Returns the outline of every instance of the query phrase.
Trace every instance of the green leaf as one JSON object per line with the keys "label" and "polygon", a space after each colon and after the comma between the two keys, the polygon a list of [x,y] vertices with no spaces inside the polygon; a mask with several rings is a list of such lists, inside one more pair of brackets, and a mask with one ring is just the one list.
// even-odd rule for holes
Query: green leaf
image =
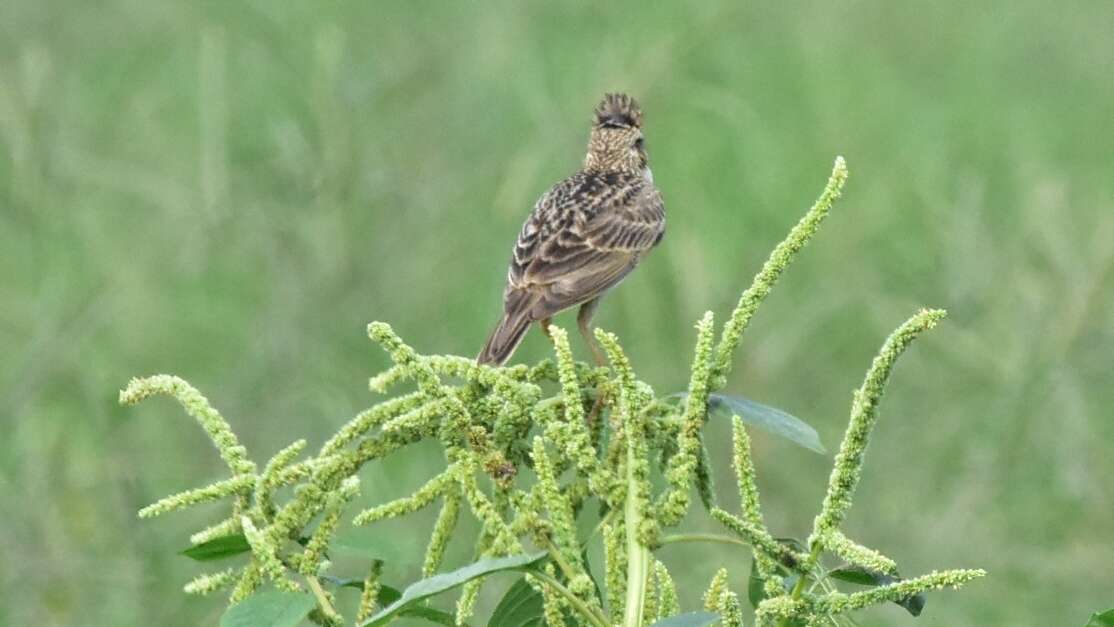
{"label": "green leaf", "polygon": [[[596,599],[599,603],[601,607],[604,606],[603,592],[600,586],[592,572],[589,556],[588,548],[586,545],[581,552],[581,557],[584,568],[584,573],[587,574],[593,585]],[[565,577],[563,572],[558,571],[558,582],[567,583],[567,577]]]}
{"label": "green leaf", "polygon": [[[364,586],[364,583],[362,579],[354,578],[344,578],[327,575],[320,575],[319,578],[321,581],[337,587],[349,587],[362,590]],[[380,593],[380,598],[383,596]]]}
{"label": "green leaf", "polygon": [[210,561],[222,559],[250,551],[250,546],[243,534],[233,534],[216,538],[200,544],[192,546],[178,553],[197,561]]}
{"label": "green leaf", "polygon": [[[524,577],[517,580],[509,587],[489,620],[488,627],[536,627],[544,624],[544,598]],[[593,584],[596,598],[600,605],[604,604],[600,587],[591,573],[587,547],[580,553],[585,570]],[[567,610],[565,618],[566,625],[573,626],[579,624],[578,617]],[[567,579],[563,572],[558,571],[557,578],[559,582],[566,583]]]}
{"label": "green leaf", "polygon": [[826,454],[827,452],[814,428],[798,418],[779,409],[756,402],[743,397],[713,394],[709,398],[709,411],[715,413],[726,413],[737,414],[744,422],[785,438],[805,448],[821,454]]}
{"label": "green leaf", "polygon": [[296,627],[317,604],[310,594],[274,590],[255,594],[225,611],[220,621],[220,627]]}
{"label": "green leaf", "polygon": [[413,617],[422,618],[429,622],[447,626],[448,627],[456,627],[455,615],[419,604],[399,612],[399,616]]}
{"label": "green leaf", "polygon": [[520,578],[512,584],[495,609],[488,623],[488,627],[532,627],[544,625],[544,603],[542,595],[529,584],[525,578]]}
{"label": "green leaf", "polygon": [[1096,612],[1092,615],[1085,627],[1114,627],[1114,609],[1111,609],[1101,613]]}
{"label": "green leaf", "polygon": [[[419,604],[402,610],[398,615],[422,618],[430,622],[451,626],[455,626],[455,615]],[[381,583],[376,603],[381,606],[387,606],[398,600],[403,595],[398,589]],[[347,587],[362,590],[364,586],[363,580],[355,578],[341,578],[325,575],[320,578],[326,582],[339,587]]]}
{"label": "green leaf", "polygon": [[705,627],[714,623],[720,618],[718,614],[703,611],[686,613],[659,620],[653,623],[652,627]]}
{"label": "green leaf", "polygon": [[[839,580],[860,585],[877,586],[887,585],[902,581],[901,577],[895,577],[853,565],[848,565],[829,572],[829,577]],[[919,616],[925,606],[926,598],[922,592],[894,602],[904,608],[913,616]]]}
{"label": "green leaf", "polygon": [[[813,427],[796,417],[781,410],[740,396],[732,396],[720,394],[710,394],[708,401],[710,414],[728,416],[739,415],[743,422],[787,439],[796,444],[820,454],[826,454],[827,450],[820,441],[819,436]],[[687,398],[687,391],[669,395],[669,398]]]}
{"label": "green leaf", "polygon": [[384,624],[398,614],[427,598],[459,586],[475,578],[498,572],[514,570],[527,570],[547,557],[546,551],[533,554],[528,554],[497,558],[484,559],[454,571],[437,575],[417,582],[408,587],[399,599],[363,623],[360,627],[371,627]]}
{"label": "green leaf", "polygon": [[873,586],[882,585],[878,575],[860,567],[846,566],[834,570],[829,572],[829,576],[835,579],[855,584],[867,586]]}

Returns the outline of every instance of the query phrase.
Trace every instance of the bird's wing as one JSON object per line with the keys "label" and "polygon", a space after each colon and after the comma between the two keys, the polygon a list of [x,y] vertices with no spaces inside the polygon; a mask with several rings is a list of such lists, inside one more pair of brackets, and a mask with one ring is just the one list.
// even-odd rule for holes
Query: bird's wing
{"label": "bird's wing", "polygon": [[543,196],[520,234],[508,276],[508,291],[528,290],[542,297],[532,305],[534,319],[548,317],[561,310],[592,299],[619,282],[633,269],[642,255],[660,241],[664,231],[664,206],[659,192],[641,176],[610,174],[580,174],[565,181]]}

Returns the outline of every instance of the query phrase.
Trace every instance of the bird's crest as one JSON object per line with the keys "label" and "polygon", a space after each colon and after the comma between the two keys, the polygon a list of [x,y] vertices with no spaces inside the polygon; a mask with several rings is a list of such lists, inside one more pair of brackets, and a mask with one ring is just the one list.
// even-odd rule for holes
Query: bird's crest
{"label": "bird's crest", "polygon": [[603,99],[597,106],[595,110],[595,126],[607,128],[641,127],[643,116],[642,110],[636,100],[626,94],[616,93],[605,94]]}

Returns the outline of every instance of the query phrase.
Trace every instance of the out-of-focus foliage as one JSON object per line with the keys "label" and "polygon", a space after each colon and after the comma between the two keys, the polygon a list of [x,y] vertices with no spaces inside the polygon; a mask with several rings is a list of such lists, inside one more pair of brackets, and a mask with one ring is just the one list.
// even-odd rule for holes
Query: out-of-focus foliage
{"label": "out-of-focus foliage", "polygon": [[[143,526],[133,512],[160,496],[195,485],[218,465],[203,435],[168,403],[135,414],[116,407],[115,391],[135,372],[174,371],[208,391],[252,450],[274,451],[303,434],[314,448],[372,397],[352,392],[387,362],[363,337],[368,320],[388,320],[422,352],[475,354],[494,321],[510,243],[536,196],[579,164],[591,108],[605,90],[629,90],[645,107],[651,164],[670,211],[666,241],[601,307],[597,323],[620,333],[639,372],[659,389],[683,389],[691,323],[708,306],[724,314],[772,246],[801,213],[830,154],[844,153],[858,172],[821,239],[805,252],[749,329],[727,389],[785,409],[814,425],[830,445],[843,429],[849,389],[892,322],[924,304],[946,307],[951,319],[901,365],[922,375],[899,377],[889,391],[848,528],[916,573],[941,563],[978,563],[992,575],[965,593],[928,606],[923,617],[945,624],[1067,624],[1109,604],[1110,524],[1114,504],[1110,364],[1114,333],[1114,156],[1109,149],[1114,7],[1105,2],[806,3],[784,5],[581,3],[575,5],[219,2],[14,0],[0,4],[0,453],[0,624],[215,624],[217,616],[178,593],[199,568],[169,544],[213,519],[204,509]],[[753,448],[770,529],[794,537],[823,490],[830,461],[756,432]],[[439,462],[432,450],[381,467],[402,490],[368,472],[359,502],[376,503],[413,491]],[[682,591],[696,589],[736,555],[687,544],[661,552]],[[548,350],[534,331],[515,360],[533,362]],[[897,606],[862,618],[864,626],[909,620]],[[730,456],[729,423],[712,442],[714,459]],[[391,580],[417,579],[416,563]]]}

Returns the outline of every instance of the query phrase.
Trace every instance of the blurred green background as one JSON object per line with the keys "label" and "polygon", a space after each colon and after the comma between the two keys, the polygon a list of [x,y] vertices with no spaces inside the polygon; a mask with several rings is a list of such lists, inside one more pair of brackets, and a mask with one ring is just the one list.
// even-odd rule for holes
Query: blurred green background
{"label": "blurred green background", "polygon": [[[642,376],[663,393],[683,388],[697,317],[708,308],[724,318],[771,248],[812,202],[839,153],[853,172],[844,199],[760,312],[744,340],[729,389],[802,416],[834,450],[844,427],[851,393],[885,334],[923,304],[948,308],[951,318],[912,349],[894,375],[848,528],[851,535],[895,557],[908,575],[945,567],[985,567],[991,575],[960,593],[936,593],[916,623],[895,606],[861,614],[861,625],[1075,625],[1114,602],[1114,386],[1111,382],[1114,308],[1114,4],[1107,2],[776,3],[536,3],[47,1],[11,0],[0,4],[0,506],[0,625],[215,625],[222,601],[188,599],[179,589],[202,568],[175,553],[220,507],[140,522],[135,510],[164,495],[221,477],[222,465],[200,430],[169,400],[120,409],[116,392],[133,375],[170,371],[191,380],[225,413],[257,459],[304,435],[314,448],[348,416],[376,401],[365,383],[387,360],[364,336],[368,320],[386,320],[421,351],[474,355],[495,321],[510,244],[538,194],[580,165],[591,109],[605,90],[627,90],[643,102],[651,164],[668,206],[669,230],[663,244],[602,306],[597,323],[620,334]],[[755,447],[767,515],[778,534],[805,536],[823,491],[831,461],[758,432]],[[750,566],[746,554],[686,545],[661,551],[679,578],[689,608],[720,563],[732,566],[738,590]],[[428,477],[441,457],[430,447],[364,471],[363,503],[377,502]],[[713,449],[726,501],[732,504],[725,437]],[[514,359],[523,362],[548,354],[544,338],[533,332]],[[420,544],[431,517],[423,514],[400,543]],[[417,576],[417,560],[388,572],[397,585]],[[470,554],[470,539],[452,547],[457,565]],[[712,528],[700,511],[687,526]]]}

